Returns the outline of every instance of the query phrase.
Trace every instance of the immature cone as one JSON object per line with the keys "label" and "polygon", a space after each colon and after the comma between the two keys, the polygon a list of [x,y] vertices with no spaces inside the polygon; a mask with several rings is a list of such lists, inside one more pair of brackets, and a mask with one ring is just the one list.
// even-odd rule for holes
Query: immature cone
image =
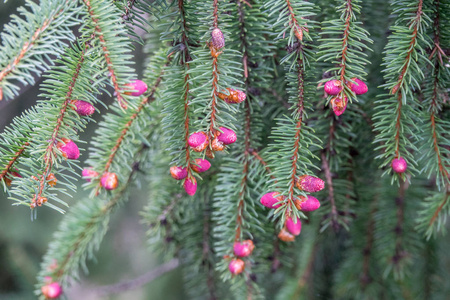
{"label": "immature cone", "polygon": [[327,82],[326,81],[324,88],[325,92],[330,95],[337,95],[341,92],[343,88],[341,82],[338,80],[331,80]]}
{"label": "immature cone", "polygon": [[234,254],[239,257],[246,257],[250,255],[254,249],[255,246],[254,245],[252,241],[253,240],[245,240],[241,242],[235,242],[233,248]]}
{"label": "immature cone", "polygon": [[290,233],[285,229],[284,228],[279,232],[278,237],[279,239],[285,242],[291,242],[295,240],[295,236]]}
{"label": "immature cone", "polygon": [[95,107],[91,104],[85,101],[79,100],[72,100],[71,103],[76,106],[75,110],[79,115],[84,116],[89,116],[95,113]]}
{"label": "immature cone", "polygon": [[86,179],[87,182],[91,182],[91,179],[97,177],[99,175],[98,172],[95,171],[91,169],[86,168],[82,170],[82,177]]}
{"label": "immature cone", "polygon": [[217,134],[218,140],[224,144],[224,145],[228,145],[234,143],[237,139],[236,133],[232,130],[228,128],[224,127],[220,127],[219,129],[223,132],[218,131]]}
{"label": "immature cone", "polygon": [[407,169],[407,163],[405,159],[401,157],[397,158],[399,159],[393,159],[391,165],[394,172],[399,173],[404,173]]}
{"label": "immature cone", "polygon": [[[302,225],[301,222],[301,220],[299,218],[295,217],[295,219],[288,217],[285,224],[287,229],[292,235],[297,236],[300,234]],[[294,221],[295,220],[297,221]]]}
{"label": "immature cone", "polygon": [[340,96],[339,96],[332,98],[330,102],[331,102],[332,109],[336,116],[340,116],[341,115],[345,112],[348,102],[348,98],[344,95],[342,99]]}
{"label": "immature cone", "polygon": [[238,258],[239,259],[234,259],[230,261],[229,266],[229,270],[233,275],[237,275],[241,273],[242,273],[245,268],[245,264],[244,261]]}
{"label": "immature cone", "polygon": [[55,299],[62,295],[62,289],[59,283],[55,282],[48,284],[41,287],[41,291],[44,296],[48,299]]}
{"label": "immature cone", "polygon": [[135,92],[125,92],[126,95],[139,96],[146,92],[148,88],[146,83],[140,80],[135,80],[125,85],[130,90],[135,90]]}
{"label": "immature cone", "polygon": [[184,188],[187,194],[191,196],[192,196],[196,193],[197,187],[197,182],[195,178],[193,176],[191,180],[191,178],[186,178],[184,184]]}
{"label": "immature cone", "polygon": [[107,190],[113,190],[117,188],[118,184],[118,178],[116,174],[111,172],[105,172],[102,176],[100,181],[102,186]]}
{"label": "immature cone", "polygon": [[181,180],[187,177],[188,173],[186,168],[177,166],[174,166],[170,167],[170,172],[172,177],[177,180]]}
{"label": "immature cone", "polygon": [[225,147],[223,143],[219,141],[217,137],[213,139],[211,146],[213,151],[223,151]]}
{"label": "immature cone", "polygon": [[313,176],[307,175],[301,175],[296,181],[296,185],[298,189],[303,190],[307,192],[316,192],[321,191],[324,187],[324,181],[319,178]]}
{"label": "immature cone", "polygon": [[283,199],[283,196],[277,196],[280,194],[277,192],[270,192],[263,195],[263,196],[260,200],[261,204],[266,207],[273,209],[275,209],[281,206],[283,205],[281,203],[276,205],[275,204],[279,202],[279,201]]}
{"label": "immature cone", "polygon": [[196,160],[195,158],[195,164],[191,164],[191,168],[196,172],[199,173],[207,171],[211,166],[211,164],[208,160],[204,159],[197,158]]}
{"label": "immature cone", "polygon": [[350,89],[357,95],[361,95],[367,92],[368,91],[368,87],[367,86],[364,82],[357,78],[352,78],[352,80],[356,83],[351,83],[350,81],[349,85]]}
{"label": "immature cone", "polygon": [[78,159],[80,155],[80,152],[77,145],[71,140],[63,137],[62,142],[57,142],[57,147],[61,152],[63,156],[64,157],[68,159]]}
{"label": "immature cone", "polygon": [[226,102],[230,104],[237,104],[242,102],[246,99],[246,95],[243,91],[237,90],[231,88],[227,88],[229,95],[227,95],[224,93],[218,93],[218,97]]}
{"label": "immature cone", "polygon": [[294,203],[297,209],[306,212],[310,212],[316,210],[320,207],[320,202],[314,197],[310,195],[309,195],[306,197],[300,196],[298,200],[298,198],[294,200]]}
{"label": "immature cone", "polygon": [[193,133],[189,136],[188,141],[189,146],[193,148],[193,150],[197,152],[201,152],[206,149],[209,143],[209,139],[206,133],[204,132],[197,132]]}
{"label": "immature cone", "polygon": [[223,48],[225,45],[224,37],[222,32],[219,28],[215,28],[211,33],[211,42],[213,47],[218,50],[219,49]]}

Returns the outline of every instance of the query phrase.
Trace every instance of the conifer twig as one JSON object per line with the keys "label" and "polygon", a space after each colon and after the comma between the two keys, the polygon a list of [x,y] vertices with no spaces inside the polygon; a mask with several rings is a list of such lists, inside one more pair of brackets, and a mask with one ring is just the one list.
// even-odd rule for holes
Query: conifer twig
{"label": "conifer twig", "polygon": [[367,239],[365,247],[363,249],[363,263],[362,274],[360,278],[360,282],[362,286],[362,290],[365,290],[366,286],[370,283],[372,279],[370,273],[370,258],[372,254],[373,247],[374,241],[375,225],[375,215],[377,211],[376,200],[372,201],[372,208],[370,212],[370,218],[368,222],[367,229],[367,234],[366,232]]}
{"label": "conifer twig", "polygon": [[[322,160],[322,166],[325,176],[326,183],[328,190],[328,197],[330,202],[331,208],[331,219],[332,225],[334,230],[337,231],[339,227],[338,220],[337,222],[338,213],[335,202],[334,194],[334,190],[333,186],[332,177],[330,169],[328,160],[326,156],[325,151],[323,151],[321,156]],[[330,141],[334,133],[334,123],[330,128]],[[327,147],[327,150],[329,150],[329,147]]]}
{"label": "conifer twig", "polygon": [[[209,138],[212,140],[215,134],[215,124],[217,109],[217,104],[218,82],[218,73],[219,75],[218,66],[218,57],[221,53],[211,45],[210,45],[212,60],[212,96],[210,120],[210,126],[208,130],[209,132]],[[213,27],[218,29],[218,0],[213,0]]]}
{"label": "conifer twig", "polygon": [[83,0],[88,10],[90,16],[95,28],[95,30],[98,34],[98,38],[101,44],[103,52],[107,65],[108,70],[110,74],[116,95],[118,101],[120,106],[125,109],[128,108],[122,95],[122,92],[119,86],[116,74],[111,61],[109,52],[106,43],[105,38],[100,27],[98,23],[98,19],[96,17],[91,5],[90,0]]}
{"label": "conifer twig", "polygon": [[[21,61],[25,56],[34,46],[39,40],[42,34],[55,19],[62,13],[64,9],[60,9],[57,13],[50,18],[45,19],[41,26],[36,29],[31,38],[29,42],[27,40],[24,44],[18,55],[15,56],[12,62],[8,64],[5,68],[0,71],[0,84],[5,77],[15,70]],[[0,102],[3,98],[3,93],[0,85]]]}
{"label": "conifer twig", "polygon": [[414,58],[411,57],[417,42],[419,30],[420,20],[422,16],[422,10],[423,0],[419,0],[415,18],[412,20],[410,25],[414,26],[412,34],[411,39],[410,45],[405,58],[404,66],[401,71],[396,84],[391,90],[391,94],[397,93],[397,101],[398,103],[396,111],[396,118],[395,129],[396,133],[394,138],[395,142],[395,157],[397,160],[400,156],[400,137],[401,131],[402,101],[402,93],[401,89],[405,79],[405,75],[410,65],[410,60]]}

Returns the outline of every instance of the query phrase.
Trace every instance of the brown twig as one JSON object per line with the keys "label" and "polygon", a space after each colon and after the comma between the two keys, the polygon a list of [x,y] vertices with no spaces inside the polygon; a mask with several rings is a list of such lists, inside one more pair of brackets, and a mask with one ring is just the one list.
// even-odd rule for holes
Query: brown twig
{"label": "brown twig", "polygon": [[[352,5],[351,0],[347,0],[345,15],[345,27],[343,35],[342,50],[340,57],[341,55],[341,61],[340,68],[341,66],[340,74],[340,78],[341,86],[344,86],[345,82],[345,75],[347,58],[348,42],[349,37],[350,33],[350,25],[352,13]],[[345,92],[343,88],[341,93]]]}
{"label": "brown twig", "polygon": [[[251,116],[250,97],[247,97],[244,104],[245,110],[244,138],[244,151],[243,172],[243,176],[240,185],[240,190],[238,199],[238,203],[236,223],[235,243],[241,240],[242,231],[242,227],[243,217],[245,205],[245,197],[247,186],[247,180],[249,172],[249,165],[250,161],[249,158],[250,154],[251,130]],[[243,62],[247,61],[248,54],[247,49],[247,43],[244,25],[244,13],[241,2],[237,2],[239,15],[239,23],[241,34],[240,33],[241,43],[241,47],[243,51]],[[249,80],[244,71],[246,93],[248,92],[249,84]]]}
{"label": "brown twig", "polygon": [[442,201],[434,213],[431,219],[430,220],[428,227],[434,226],[433,225],[434,223],[439,215],[439,214],[444,206],[448,201],[448,199],[450,195],[450,187],[448,183],[446,187],[446,193],[445,191],[444,197]]}
{"label": "brown twig", "polygon": [[105,59],[107,63],[107,67],[110,74],[111,78],[113,84],[117,99],[121,107],[125,109],[128,108],[122,95],[122,92],[118,84],[117,76],[116,76],[106,44],[106,42],[101,29],[98,23],[98,19],[96,17],[91,5],[90,0],[83,0],[87,8],[93,22],[96,30],[98,34],[98,38],[100,41]]}
{"label": "brown twig", "polygon": [[367,239],[366,244],[363,250],[363,262],[362,273],[360,278],[360,282],[362,286],[363,291],[372,280],[369,272],[370,270],[370,260],[373,246],[374,242],[375,226],[375,215],[377,211],[376,198],[372,203],[372,208],[370,212],[370,218],[367,227],[367,234],[366,232]]}
{"label": "brown twig", "polygon": [[290,27],[294,29],[295,35],[298,40],[301,41],[303,40],[303,33],[304,27],[303,27],[299,25],[295,15],[295,13],[292,6],[291,5],[290,0],[286,0],[286,2],[290,16],[291,19],[289,23]]}
{"label": "brown twig", "polygon": [[294,189],[296,180],[297,172],[297,164],[299,156],[300,142],[302,126],[303,119],[304,105],[304,69],[303,60],[299,55],[298,60],[298,73],[297,77],[298,81],[298,95],[297,110],[298,118],[296,126],[296,132],[294,138],[294,146],[292,160],[291,179],[289,183],[289,188],[287,200],[287,207],[286,214],[290,214],[292,207],[294,199]]}
{"label": "brown twig", "polygon": [[136,278],[122,282],[116,284],[98,287],[92,290],[92,292],[100,297],[104,297],[110,295],[116,295],[120,293],[138,288],[146,284],[177,268],[180,264],[178,259],[173,259],[165,263],[142,275]]}
{"label": "brown twig", "polygon": [[6,176],[12,166],[19,158],[23,153],[24,152],[26,147],[29,146],[29,142],[25,142],[14,155],[8,163],[0,174],[0,181]]}

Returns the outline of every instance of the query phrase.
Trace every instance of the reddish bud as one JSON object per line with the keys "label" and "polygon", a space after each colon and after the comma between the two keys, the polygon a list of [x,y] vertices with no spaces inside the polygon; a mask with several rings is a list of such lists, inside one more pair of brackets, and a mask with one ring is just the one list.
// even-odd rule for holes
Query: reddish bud
{"label": "reddish bud", "polygon": [[211,146],[213,151],[223,151],[225,147],[223,143],[219,141],[217,137],[213,139]]}
{"label": "reddish bud", "polygon": [[307,192],[316,192],[321,191],[324,187],[324,181],[319,178],[313,176],[307,175],[303,175],[298,178],[296,182],[296,185],[298,189],[303,190]]}
{"label": "reddish bud", "polygon": [[82,172],[82,177],[86,179],[87,182],[91,182],[91,179],[97,177],[99,175],[98,172],[95,171],[91,169],[83,169]]}
{"label": "reddish bud", "polygon": [[234,254],[239,257],[246,257],[250,255],[254,249],[255,246],[254,245],[252,241],[253,240],[244,240],[246,241],[239,242],[235,242],[233,248]]}
{"label": "reddish bud", "polygon": [[300,234],[302,225],[300,219],[296,217],[293,219],[290,217],[288,217],[285,224],[287,229],[292,235],[297,236]]}
{"label": "reddish bud", "polygon": [[63,156],[64,157],[68,159],[78,159],[80,155],[80,152],[77,145],[71,140],[69,139],[63,138],[62,141],[57,143],[57,147],[61,152]]}
{"label": "reddish bud", "polygon": [[217,136],[219,141],[223,143],[224,145],[228,145],[234,143],[237,139],[236,133],[232,130],[228,128],[224,127],[220,127],[219,129],[223,132],[217,132]]}
{"label": "reddish bud", "polygon": [[171,168],[170,166],[170,172],[172,177],[177,180],[181,180],[185,178],[188,174],[187,169],[183,167],[176,166],[172,166]]}
{"label": "reddish bud", "polygon": [[231,88],[227,88],[229,95],[227,95],[224,93],[218,93],[218,97],[226,102],[230,104],[237,104],[242,102],[246,99],[246,95],[243,91],[237,90]]}
{"label": "reddish bud", "polygon": [[357,78],[352,78],[352,80],[356,83],[349,83],[349,86],[352,91],[357,95],[361,95],[366,93],[368,91],[368,87],[367,86],[364,82]]}
{"label": "reddish bud", "polygon": [[40,206],[41,206],[47,202],[48,202],[48,199],[45,197],[39,196],[35,202],[34,201],[35,205]]}
{"label": "reddish bud", "polygon": [[391,165],[394,172],[399,173],[404,173],[407,169],[407,163],[405,159],[401,157],[397,158],[399,159],[393,159]]}
{"label": "reddish bud", "polygon": [[225,45],[224,37],[222,32],[219,28],[215,28],[211,33],[211,42],[213,47],[218,50],[219,49],[223,48]]}
{"label": "reddish bud", "polygon": [[102,186],[107,190],[113,190],[117,188],[118,184],[118,178],[116,174],[111,172],[105,172],[102,176],[100,181]]}
{"label": "reddish bud", "polygon": [[206,133],[204,132],[196,132],[194,133],[193,133],[189,136],[188,141],[189,146],[193,148],[194,151],[199,152],[205,150],[209,143],[209,139]]}
{"label": "reddish bud", "polygon": [[55,299],[59,297],[62,293],[62,289],[59,283],[55,282],[48,284],[41,287],[41,291],[44,296],[48,299]]}
{"label": "reddish bud", "polygon": [[229,266],[229,270],[233,275],[237,275],[241,273],[242,273],[245,268],[245,264],[244,261],[238,258],[239,259],[234,259],[230,261]]}
{"label": "reddish bud", "polygon": [[135,80],[127,84],[126,85],[127,89],[132,90],[136,90],[133,92],[125,92],[126,95],[137,96],[139,96],[146,92],[148,88],[146,83],[140,80]]}
{"label": "reddish bud", "polygon": [[281,206],[283,205],[281,203],[276,205],[274,205],[284,198],[284,196],[277,196],[280,194],[277,192],[268,192],[270,193],[266,193],[260,200],[261,204],[266,207],[273,209],[275,209]]}
{"label": "reddish bud", "polygon": [[341,82],[338,80],[331,80],[327,82],[326,81],[324,88],[325,92],[330,95],[337,95],[341,92],[343,88]]}
{"label": "reddish bud", "polygon": [[187,194],[191,196],[192,196],[196,193],[197,187],[197,182],[195,178],[193,177],[191,178],[186,178],[184,182],[184,188]]}
{"label": "reddish bud", "polygon": [[196,172],[199,173],[207,171],[211,166],[211,164],[208,160],[204,159],[197,158],[196,160],[195,158],[195,164],[191,164],[191,168]]}
{"label": "reddish bud", "polygon": [[291,242],[295,240],[295,236],[291,234],[285,229],[284,228],[279,232],[278,237],[279,239],[285,242]]}
{"label": "reddish bud", "polygon": [[345,112],[348,102],[348,100],[346,96],[344,94],[344,97],[342,99],[340,96],[332,98],[330,102],[331,102],[332,108],[336,116],[340,116],[341,115]]}
{"label": "reddish bud", "polygon": [[75,110],[79,115],[84,116],[89,116],[95,113],[95,107],[91,104],[88,102],[80,100],[72,100],[71,103],[76,106]]}
{"label": "reddish bud", "polygon": [[320,202],[314,197],[309,195],[306,197],[300,196],[300,197],[294,200],[294,204],[298,210],[300,210],[306,212],[310,212],[316,210],[320,207]]}
{"label": "reddish bud", "polygon": [[54,174],[52,173],[50,173],[47,177],[46,179],[48,184],[51,186],[55,186],[57,184],[57,180]]}

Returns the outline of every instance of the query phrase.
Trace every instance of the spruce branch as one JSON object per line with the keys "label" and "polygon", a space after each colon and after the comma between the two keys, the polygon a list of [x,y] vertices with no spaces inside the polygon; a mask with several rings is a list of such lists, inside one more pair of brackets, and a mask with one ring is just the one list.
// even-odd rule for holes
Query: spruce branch
{"label": "spruce branch", "polygon": [[54,164],[54,158],[56,155],[55,150],[55,146],[57,139],[61,139],[60,132],[60,128],[63,124],[64,118],[69,107],[69,104],[72,99],[72,95],[74,88],[79,76],[81,68],[85,59],[85,54],[88,48],[88,43],[86,43],[84,49],[80,53],[76,65],[75,69],[72,74],[72,78],[67,89],[68,90],[66,94],[65,99],[61,106],[57,120],[50,138],[48,141],[48,145],[43,154],[44,167],[39,179],[39,187],[36,194],[35,193],[31,201],[31,208],[35,208],[38,204],[40,207],[39,201],[46,185],[50,174]]}
{"label": "spruce branch", "polygon": [[[133,138],[135,129],[141,127],[145,121],[145,114],[143,113],[148,105],[155,100],[157,90],[162,81],[163,73],[167,65],[166,59],[161,57],[157,54],[153,59],[162,65],[157,65],[158,70],[153,75],[151,79],[152,88],[150,92],[141,100],[137,106],[133,105],[134,109],[129,109],[125,111],[120,111],[116,110],[117,115],[113,115],[112,113],[106,114],[105,120],[101,125],[106,126],[100,128],[98,133],[97,140],[94,145],[98,151],[88,159],[87,163],[90,164],[93,170],[99,171],[97,178],[93,178],[89,186],[93,188],[93,195],[99,195],[101,187],[100,177],[107,172],[110,172],[114,163],[117,167],[122,163]],[[117,137],[114,139],[111,137]]]}
{"label": "spruce branch", "polygon": [[0,101],[4,98],[9,100],[19,93],[20,87],[16,84],[19,82],[25,85],[35,83],[33,73],[38,76],[50,66],[53,62],[49,55],[51,53],[58,56],[62,54],[66,46],[68,41],[73,41],[75,38],[70,28],[78,25],[79,21],[77,17],[80,11],[75,2],[66,0],[45,0],[37,4],[27,0],[26,5],[29,9],[20,6],[19,11],[26,18],[22,19],[17,16],[13,16],[12,20],[9,24],[5,25],[5,31],[2,36],[2,44],[0,47]]}
{"label": "spruce branch", "polygon": [[[336,206],[334,192],[333,182],[331,173],[328,160],[324,150],[321,157],[322,159],[322,168],[324,172],[328,194],[328,199],[330,203],[331,209],[331,211],[329,217],[327,215],[327,218],[331,219],[331,223],[332,227],[335,231],[338,231],[339,227],[338,216],[338,212]],[[334,126],[330,126],[330,141],[331,141],[333,134]],[[326,148],[329,149],[329,147]]]}
{"label": "spruce branch", "polygon": [[3,170],[0,174],[0,181],[4,180],[6,175],[7,175],[11,168],[14,164],[24,152],[26,147],[29,146],[29,142],[24,142],[14,154],[12,158],[8,161],[7,165],[3,168]]}
{"label": "spruce branch", "polygon": [[[40,272],[38,276],[38,287],[44,284],[46,276],[50,276],[53,281],[59,282],[64,285],[68,285],[71,278],[78,279],[78,269],[81,267],[86,270],[86,259],[92,257],[94,251],[98,249],[102,239],[106,233],[111,212],[122,202],[127,198],[126,194],[130,189],[131,184],[140,168],[134,167],[127,177],[127,182],[120,188],[113,192],[113,194],[97,201],[87,198],[79,202],[70,212],[67,218],[62,221],[57,232],[55,232],[53,241],[44,257]],[[146,159],[145,151],[149,152],[146,144],[142,144],[135,152],[134,157],[134,161],[130,164],[137,166]],[[40,288],[36,293],[41,294]]]}

